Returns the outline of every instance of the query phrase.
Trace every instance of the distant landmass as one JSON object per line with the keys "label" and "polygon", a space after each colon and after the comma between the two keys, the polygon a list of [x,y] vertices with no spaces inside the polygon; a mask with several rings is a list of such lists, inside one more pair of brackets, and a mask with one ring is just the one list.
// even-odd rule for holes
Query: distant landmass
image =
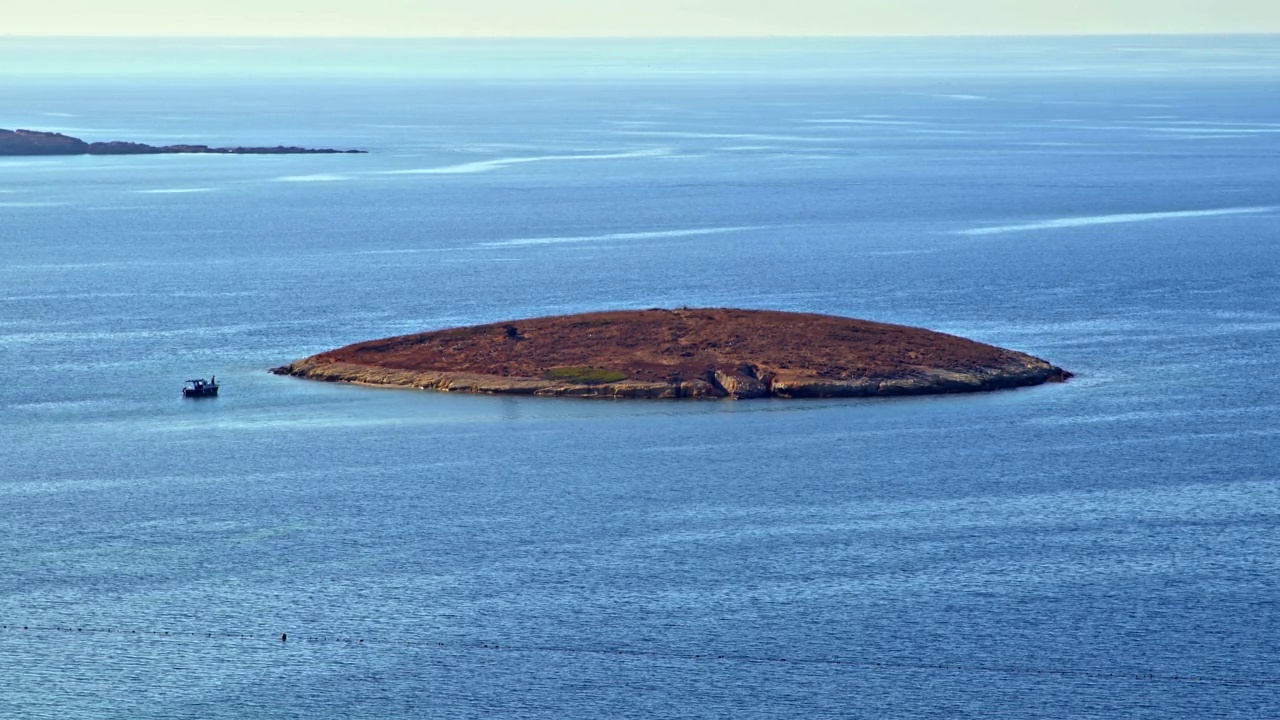
{"label": "distant landmass", "polygon": [[23,129],[12,130],[0,129],[0,156],[46,156],[93,155],[193,154],[361,154],[364,150],[317,149],[289,146],[261,147],[213,147],[189,144],[158,146],[126,141],[88,142],[65,134]]}
{"label": "distant landmass", "polygon": [[273,373],[329,381],[450,391],[620,398],[824,398],[975,392],[1064,381],[1072,374],[1034,356],[928,330],[835,316],[760,310],[682,308],[603,312],[530,319],[434,331],[363,342],[319,354],[273,369]]}

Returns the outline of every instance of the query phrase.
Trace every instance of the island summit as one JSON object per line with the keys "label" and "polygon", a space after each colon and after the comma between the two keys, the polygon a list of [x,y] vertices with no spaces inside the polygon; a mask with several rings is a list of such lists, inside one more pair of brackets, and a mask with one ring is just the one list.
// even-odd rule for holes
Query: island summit
{"label": "island summit", "polygon": [[1072,373],[1029,355],[930,330],[827,315],[760,310],[683,308],[601,312],[529,319],[434,331],[363,342],[314,355],[271,370],[275,373],[327,381],[459,392],[502,393],[601,398],[818,398],[908,395],[986,391],[1065,381]]}

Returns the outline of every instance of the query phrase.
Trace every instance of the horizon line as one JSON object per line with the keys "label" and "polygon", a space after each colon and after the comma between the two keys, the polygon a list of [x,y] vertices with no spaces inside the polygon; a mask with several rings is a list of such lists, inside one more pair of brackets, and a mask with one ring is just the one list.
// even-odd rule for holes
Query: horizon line
{"label": "horizon line", "polygon": [[1280,29],[1269,31],[1223,32],[1219,31],[1153,32],[1053,32],[925,34],[915,33],[848,34],[780,34],[758,35],[741,34],[609,35],[339,35],[318,34],[292,35],[152,34],[136,35],[114,34],[0,34],[0,40],[82,40],[86,39],[155,40],[370,40],[596,40],[610,41],[699,40],[807,40],[870,39],[984,39],[1063,38],[1254,37],[1280,37]]}

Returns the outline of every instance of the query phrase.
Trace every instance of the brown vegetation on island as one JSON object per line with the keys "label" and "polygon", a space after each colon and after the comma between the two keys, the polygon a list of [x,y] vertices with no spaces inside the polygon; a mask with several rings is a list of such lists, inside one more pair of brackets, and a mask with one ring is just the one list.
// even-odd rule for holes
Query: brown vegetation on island
{"label": "brown vegetation on island", "polygon": [[272,370],[280,374],[324,380],[454,391],[602,397],[846,397],[983,391],[1066,380],[1070,373],[1029,355],[929,330],[826,315],[739,309],[652,309],[556,316],[433,331],[359,343],[315,355]]}

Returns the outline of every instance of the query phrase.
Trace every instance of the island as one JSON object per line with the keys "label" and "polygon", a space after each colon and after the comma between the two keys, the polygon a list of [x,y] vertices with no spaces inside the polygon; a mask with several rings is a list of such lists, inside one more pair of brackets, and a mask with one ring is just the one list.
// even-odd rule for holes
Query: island
{"label": "island", "polygon": [[20,129],[14,130],[0,129],[0,156],[48,156],[95,155],[190,154],[364,154],[363,150],[318,149],[288,146],[262,147],[210,147],[206,145],[187,144],[160,146],[125,141],[87,142],[78,138],[59,133]]}
{"label": "island", "polygon": [[271,370],[277,374],[327,381],[434,390],[602,398],[837,398],[987,391],[1065,381],[1072,373],[1030,355],[924,329],[821,314],[718,308],[683,308],[612,311],[537,318],[440,330],[362,342],[310,356]]}

